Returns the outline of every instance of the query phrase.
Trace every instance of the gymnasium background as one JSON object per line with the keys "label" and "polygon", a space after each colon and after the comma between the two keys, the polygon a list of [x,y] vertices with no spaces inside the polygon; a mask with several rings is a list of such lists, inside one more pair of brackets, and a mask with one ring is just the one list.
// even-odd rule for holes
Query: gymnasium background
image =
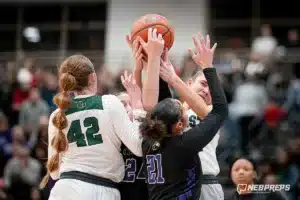
{"label": "gymnasium background", "polygon": [[147,13],[156,13],[164,15],[169,19],[175,28],[175,43],[170,52],[171,58],[182,78],[186,78],[196,67],[187,54],[187,48],[192,47],[191,35],[199,31],[204,34],[210,33],[213,42],[218,43],[215,65],[222,81],[230,106],[230,117],[221,129],[221,138],[219,142],[218,157],[221,170],[219,178],[224,188],[225,196],[234,189],[229,177],[230,165],[233,159],[246,155],[252,157],[258,164],[259,182],[264,183],[265,177],[272,178],[278,183],[290,184],[292,188],[290,195],[292,200],[296,200],[300,186],[299,182],[300,158],[300,88],[299,84],[300,42],[299,38],[300,16],[296,1],[246,0],[184,0],[113,0],[109,1],[99,0],[51,0],[0,0],[0,146],[0,199],[31,200],[47,199],[47,191],[41,192],[35,188],[45,172],[43,166],[47,153],[47,126],[49,113],[55,109],[51,99],[57,90],[57,65],[67,56],[77,53],[86,55],[94,62],[99,78],[99,94],[113,93],[123,90],[119,77],[124,69],[132,70],[132,63],[130,51],[125,41],[125,34],[129,33],[131,25],[136,18]]}

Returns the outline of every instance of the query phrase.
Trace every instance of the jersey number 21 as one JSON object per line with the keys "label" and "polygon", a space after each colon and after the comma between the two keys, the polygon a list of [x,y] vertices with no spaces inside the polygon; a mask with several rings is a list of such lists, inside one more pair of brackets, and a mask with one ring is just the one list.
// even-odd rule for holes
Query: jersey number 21
{"label": "jersey number 21", "polygon": [[88,117],[83,120],[83,125],[86,130],[84,134],[81,126],[81,122],[79,119],[71,122],[71,125],[67,135],[67,138],[70,144],[71,143],[76,142],[77,146],[79,147],[90,146],[103,143],[102,138],[102,137],[99,131],[100,131],[98,120],[96,117]]}

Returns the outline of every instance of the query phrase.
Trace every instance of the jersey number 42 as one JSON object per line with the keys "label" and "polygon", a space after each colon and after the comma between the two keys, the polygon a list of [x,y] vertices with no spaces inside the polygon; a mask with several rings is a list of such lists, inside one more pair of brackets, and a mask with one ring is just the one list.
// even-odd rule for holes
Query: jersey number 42
{"label": "jersey number 42", "polygon": [[[77,146],[79,147],[90,146],[103,143],[102,137],[100,133],[100,130],[98,120],[96,117],[88,117],[83,120],[82,121],[78,119],[71,122],[70,128],[67,135],[67,138],[70,144],[71,143],[76,142]],[[85,128],[85,132],[81,131]]]}

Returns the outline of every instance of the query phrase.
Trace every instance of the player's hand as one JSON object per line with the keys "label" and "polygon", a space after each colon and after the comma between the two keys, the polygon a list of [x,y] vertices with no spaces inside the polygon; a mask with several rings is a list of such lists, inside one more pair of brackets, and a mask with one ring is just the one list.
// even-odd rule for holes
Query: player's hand
{"label": "player's hand", "polygon": [[133,74],[129,74],[129,76],[127,70],[126,72],[125,70],[124,75],[121,76],[121,80],[123,85],[125,88],[127,92],[130,97],[131,102],[132,106],[132,108],[137,109],[143,109],[142,100],[142,94],[141,90],[137,84]]}
{"label": "player's hand", "polygon": [[176,72],[173,65],[172,64],[169,60],[168,55],[168,51],[166,48],[166,52],[165,50],[162,60],[161,58],[160,75],[160,77],[165,81],[171,85],[172,85],[172,82],[177,76]]}
{"label": "player's hand", "polygon": [[140,38],[138,37],[135,41],[134,39],[133,43],[132,43],[130,35],[126,35],[126,39],[127,43],[132,50],[133,58],[134,56],[135,70],[138,71],[142,71],[144,67],[145,66],[143,62],[143,58],[144,56],[142,52],[143,48],[140,42]]}
{"label": "player's hand", "polygon": [[198,38],[195,36],[192,37],[197,53],[195,54],[193,50],[189,49],[188,50],[195,63],[203,69],[212,67],[213,65],[213,59],[215,50],[217,46],[216,42],[211,49],[210,44],[210,38],[208,34],[206,37],[206,39],[203,38],[199,32],[198,34]]}
{"label": "player's hand", "polygon": [[161,57],[162,54],[164,50],[164,41],[162,35],[157,33],[157,29],[148,28],[148,40],[147,44],[142,38],[139,39],[142,46],[144,50],[148,56],[148,58],[154,57],[159,56],[157,57]]}

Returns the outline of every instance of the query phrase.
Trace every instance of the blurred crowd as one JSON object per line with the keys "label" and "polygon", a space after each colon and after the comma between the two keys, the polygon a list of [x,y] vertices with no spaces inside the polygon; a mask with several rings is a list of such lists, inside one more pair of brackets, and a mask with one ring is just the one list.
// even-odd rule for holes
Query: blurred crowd
{"label": "blurred crowd", "polygon": [[[272,36],[272,28],[268,25],[263,25],[261,29],[261,35],[254,39],[248,55],[242,57],[233,51],[222,51],[216,56],[215,65],[220,76],[230,108],[230,117],[224,124],[221,130],[221,136],[218,149],[218,156],[221,172],[219,177],[226,194],[234,189],[229,173],[232,162],[237,158],[246,155],[255,160],[258,164],[257,172],[258,176],[257,182],[275,184],[291,184],[291,189],[287,194],[290,200],[296,200],[300,190],[299,174],[300,170],[300,127],[300,64],[286,64],[285,60],[289,52],[289,48],[300,47],[297,30],[288,31],[286,41],[277,41],[276,36]],[[20,67],[10,62],[3,68],[0,80],[0,178],[0,199],[7,199],[24,200],[28,199],[37,200],[46,199],[49,189],[42,192],[38,190],[38,185],[45,172],[44,164],[47,158],[47,146],[48,142],[47,133],[48,118],[51,112],[56,109],[52,99],[58,90],[56,67],[47,67],[31,58],[27,58]],[[123,70],[115,76],[111,73],[108,66],[96,66],[99,81],[98,94],[116,93],[124,90],[119,77]],[[182,64],[177,70],[183,80],[187,80],[197,68],[190,57],[186,55]],[[176,97],[176,91],[172,92]]]}

